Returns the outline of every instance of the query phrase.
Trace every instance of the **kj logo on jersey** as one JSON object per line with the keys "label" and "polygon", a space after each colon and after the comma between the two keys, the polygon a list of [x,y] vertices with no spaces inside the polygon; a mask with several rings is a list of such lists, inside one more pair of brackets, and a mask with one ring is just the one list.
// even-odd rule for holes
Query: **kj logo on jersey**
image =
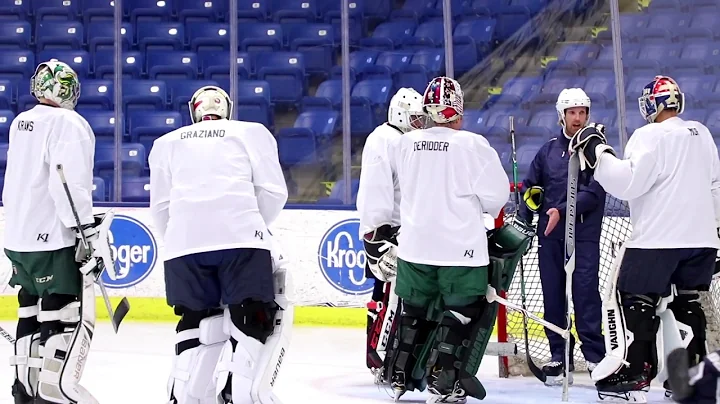
{"label": "kj logo on jersey", "polygon": [[365,277],[366,255],[359,234],[359,219],[346,219],[332,226],[322,237],[318,251],[318,262],[324,278],[336,289],[346,294],[357,295],[369,293],[373,290],[374,281]]}
{"label": "kj logo on jersey", "polygon": [[110,288],[126,288],[142,282],[151,272],[155,265],[157,258],[157,245],[154,237],[150,230],[141,222],[135,218],[123,215],[116,215],[111,225],[109,236],[112,250],[116,260],[114,269],[108,268],[102,275],[103,283]]}

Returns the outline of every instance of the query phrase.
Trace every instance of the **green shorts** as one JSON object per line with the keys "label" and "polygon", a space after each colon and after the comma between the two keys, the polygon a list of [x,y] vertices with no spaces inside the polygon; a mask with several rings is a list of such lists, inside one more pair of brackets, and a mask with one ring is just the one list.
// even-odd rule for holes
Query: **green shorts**
{"label": "green shorts", "polygon": [[411,263],[398,258],[397,263],[397,274],[395,291],[398,296],[409,304],[421,307],[428,307],[441,296],[444,305],[461,306],[474,302],[478,297],[486,294],[488,283],[488,270],[487,266],[478,267],[440,266]]}
{"label": "green shorts", "polygon": [[62,249],[53,251],[27,252],[16,252],[5,249],[5,253],[13,265],[13,273],[9,282],[10,286],[20,286],[32,295],[42,297],[47,294],[62,294],[79,296],[82,284],[82,276],[79,270],[80,264],[75,261],[75,247],[67,247]]}

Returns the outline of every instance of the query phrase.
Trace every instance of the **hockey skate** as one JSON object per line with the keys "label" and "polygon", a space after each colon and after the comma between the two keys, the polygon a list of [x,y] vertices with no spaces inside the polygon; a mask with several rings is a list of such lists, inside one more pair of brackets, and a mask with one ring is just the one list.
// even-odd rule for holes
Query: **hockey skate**
{"label": "hockey skate", "polygon": [[[546,381],[544,382],[546,386],[562,386],[564,379],[564,367],[562,362],[555,361],[551,361],[543,366],[542,370],[546,377]],[[571,385],[573,384],[573,379],[574,365],[570,364],[570,369],[568,373],[568,384]]]}
{"label": "hockey skate", "polygon": [[408,390],[405,379],[405,373],[401,371],[396,371],[391,377],[390,385],[393,391],[394,395],[394,401],[398,402],[401,396],[405,394]]}
{"label": "hockey skate", "polygon": [[442,403],[466,403],[468,394],[461,385],[460,381],[455,379],[456,373],[454,370],[448,371],[444,371],[441,369],[434,369],[432,373],[427,378],[430,395],[426,402],[427,404]]}
{"label": "hockey skate", "polygon": [[646,403],[647,403],[646,393],[649,389],[650,383],[646,373],[635,377],[630,377],[623,373],[619,373],[597,382],[596,385],[599,401],[604,402]]}

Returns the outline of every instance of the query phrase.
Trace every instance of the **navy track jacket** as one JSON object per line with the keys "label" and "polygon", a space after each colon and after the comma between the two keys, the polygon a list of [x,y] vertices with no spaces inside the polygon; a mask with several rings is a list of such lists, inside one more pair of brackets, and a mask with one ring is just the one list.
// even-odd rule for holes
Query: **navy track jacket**
{"label": "navy track jacket", "polygon": [[[560,221],[554,229],[547,237],[554,239],[564,239],[567,195],[567,184],[569,155],[568,151],[569,139],[561,132],[560,136],[551,139],[541,147],[532,162],[523,183],[523,191],[533,186],[540,186],[545,190],[542,204],[538,212],[539,216],[537,232],[540,238],[545,238],[544,233],[549,217],[546,213],[550,208],[557,208],[560,212]],[[606,192],[594,178],[587,173],[580,173],[576,211],[577,223],[576,230],[576,240],[581,241],[599,241],[602,228]],[[525,204],[521,203],[519,215],[529,223],[532,218],[532,213]]]}

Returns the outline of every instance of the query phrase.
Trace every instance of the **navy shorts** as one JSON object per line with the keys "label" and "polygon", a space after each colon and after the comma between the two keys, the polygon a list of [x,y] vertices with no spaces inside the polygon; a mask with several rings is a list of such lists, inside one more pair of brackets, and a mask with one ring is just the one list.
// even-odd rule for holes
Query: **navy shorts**
{"label": "navy shorts", "polygon": [[180,306],[197,311],[216,308],[223,304],[239,304],[248,299],[265,302],[272,302],[275,298],[272,268],[272,259],[269,251],[260,249],[231,249],[192,254],[165,261],[164,266],[167,303],[174,307]]}
{"label": "navy shorts", "polygon": [[642,249],[626,248],[622,262],[618,282],[618,290],[624,293],[646,295],[653,294],[663,296],[669,296],[671,289],[671,284],[675,284],[678,290],[691,290],[708,291],[711,283],[715,265],[717,250],[709,248],[653,249]]}

